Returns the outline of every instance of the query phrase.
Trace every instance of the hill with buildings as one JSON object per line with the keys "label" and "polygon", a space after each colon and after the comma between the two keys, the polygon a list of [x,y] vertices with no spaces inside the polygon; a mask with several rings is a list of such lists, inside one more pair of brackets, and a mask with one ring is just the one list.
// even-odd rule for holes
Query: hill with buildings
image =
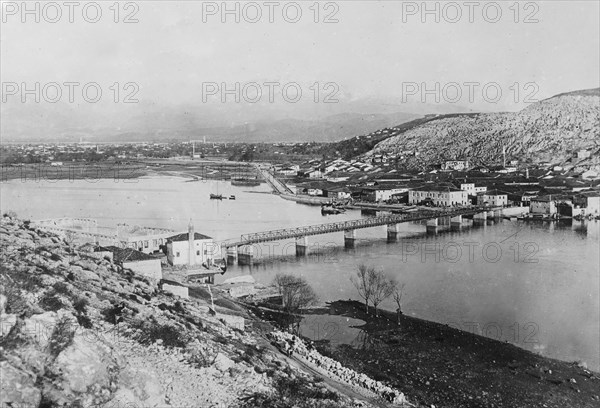
{"label": "hill with buildings", "polygon": [[[517,160],[520,164],[545,162],[569,167],[600,168],[599,154],[600,144],[600,88],[562,94],[537,102],[518,112],[445,115],[422,121],[378,142],[363,157],[386,156],[405,164],[407,168],[419,169],[442,163],[447,160],[469,160],[471,165],[502,165],[505,151],[507,161]],[[582,150],[588,152],[577,155]]]}

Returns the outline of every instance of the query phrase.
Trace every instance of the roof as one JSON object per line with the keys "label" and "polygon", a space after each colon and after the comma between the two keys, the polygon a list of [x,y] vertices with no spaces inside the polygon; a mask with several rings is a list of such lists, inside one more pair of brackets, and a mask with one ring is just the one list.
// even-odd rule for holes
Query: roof
{"label": "roof", "polygon": [[[184,233],[176,235],[167,238],[167,240],[173,242],[188,241],[189,239],[189,233]],[[213,238],[196,232],[194,234],[194,240],[202,240],[211,239]]]}
{"label": "roof", "polygon": [[157,259],[157,258],[131,248],[121,248],[114,246],[99,246],[94,250],[100,252],[107,251],[113,253],[113,259],[115,263],[119,264],[125,262],[153,260]]}
{"label": "roof", "polygon": [[456,188],[457,187],[452,187],[445,185],[424,185],[424,186],[416,188],[413,189],[416,191],[426,191],[445,192],[462,192],[464,191]]}

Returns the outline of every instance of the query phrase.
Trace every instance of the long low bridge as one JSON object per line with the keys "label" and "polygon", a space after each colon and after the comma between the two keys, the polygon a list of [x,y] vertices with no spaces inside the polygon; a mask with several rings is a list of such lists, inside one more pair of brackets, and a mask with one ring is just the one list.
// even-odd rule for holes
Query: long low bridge
{"label": "long low bridge", "polygon": [[463,216],[473,216],[474,221],[485,221],[489,215],[496,217],[501,217],[502,207],[473,207],[448,210],[422,210],[400,214],[393,214],[353,220],[282,229],[246,234],[241,235],[240,240],[225,241],[222,246],[227,250],[228,258],[237,258],[241,263],[250,260],[253,254],[252,245],[260,243],[296,238],[296,255],[304,255],[308,246],[308,236],[326,234],[344,231],[344,242],[346,247],[353,247],[356,239],[356,230],[361,229],[387,225],[387,234],[388,240],[396,240],[399,234],[399,224],[418,221],[427,221],[427,232],[436,232],[439,218],[450,218],[450,226],[461,226]]}

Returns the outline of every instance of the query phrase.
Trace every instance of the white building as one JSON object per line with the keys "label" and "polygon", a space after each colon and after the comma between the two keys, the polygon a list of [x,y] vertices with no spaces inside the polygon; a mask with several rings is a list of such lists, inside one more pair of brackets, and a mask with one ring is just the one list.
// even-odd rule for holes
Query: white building
{"label": "white building", "polygon": [[469,161],[467,160],[446,160],[442,166],[442,170],[466,170],[469,166]]}
{"label": "white building", "polygon": [[222,258],[219,245],[210,237],[199,233],[195,233],[193,225],[189,224],[188,233],[184,233],[169,237],[167,241],[167,259],[170,265],[195,265],[210,264],[214,261]]}
{"label": "white building", "polygon": [[468,192],[454,188],[441,186],[428,186],[409,191],[409,204],[414,205],[419,204],[428,198],[435,206],[447,206],[466,205],[469,203],[468,198]]}
{"label": "white building", "polygon": [[477,205],[487,205],[495,207],[500,206],[508,206],[508,194],[497,191],[489,191],[491,192],[479,193],[477,196]]}
{"label": "white building", "polygon": [[542,214],[553,215],[557,213],[557,208],[556,201],[551,198],[552,197],[546,196],[538,197],[530,199],[530,213],[535,214]]}

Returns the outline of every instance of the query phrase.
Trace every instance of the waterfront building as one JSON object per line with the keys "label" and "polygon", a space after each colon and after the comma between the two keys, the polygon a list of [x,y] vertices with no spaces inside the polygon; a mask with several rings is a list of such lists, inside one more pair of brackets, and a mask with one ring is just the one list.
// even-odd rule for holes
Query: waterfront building
{"label": "waterfront building", "polygon": [[539,214],[552,215],[557,214],[557,204],[556,199],[553,199],[552,196],[538,196],[540,197],[531,198],[530,203],[530,213],[535,214]]}
{"label": "waterfront building", "polygon": [[508,206],[508,194],[504,192],[501,192],[497,190],[494,190],[486,192],[477,194],[477,205],[501,206]]}
{"label": "waterfront building", "polygon": [[444,186],[427,185],[409,191],[409,196],[408,200],[410,205],[416,205],[421,203],[427,199],[434,205],[439,206],[450,206],[465,205],[469,204],[467,192],[454,187]]}
{"label": "waterfront building", "polygon": [[213,261],[221,259],[220,248],[213,238],[199,233],[194,232],[194,226],[190,223],[187,233],[180,234],[169,237],[167,241],[167,259],[170,265],[201,265],[203,264],[210,265]]}
{"label": "waterfront building", "polygon": [[155,228],[135,226],[131,226],[126,224],[119,224],[117,227],[117,237],[123,248],[132,248],[145,253],[148,254],[156,253],[161,251],[166,243],[169,236],[173,235],[174,231],[169,229]]}

